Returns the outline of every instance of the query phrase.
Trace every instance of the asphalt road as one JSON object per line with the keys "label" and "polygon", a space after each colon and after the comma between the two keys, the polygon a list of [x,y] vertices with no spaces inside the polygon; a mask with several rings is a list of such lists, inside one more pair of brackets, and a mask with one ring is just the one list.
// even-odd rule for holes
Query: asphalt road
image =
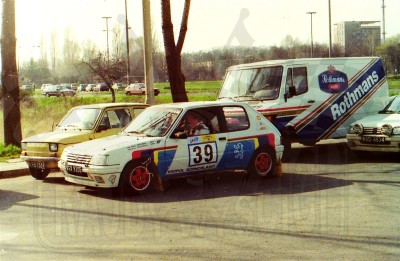
{"label": "asphalt road", "polygon": [[317,145],[313,148],[295,147],[288,161],[283,164],[283,176],[264,179],[255,178],[245,179],[243,174],[233,173],[207,177],[203,186],[191,186],[183,180],[173,182],[166,192],[153,191],[145,195],[120,198],[112,195],[109,190],[95,190],[66,183],[60,173],[52,173],[43,183],[28,176],[0,180],[0,260],[118,260],[326,260],[398,260],[400,256],[400,182],[398,154],[377,154],[367,158],[355,156],[347,152],[343,143]]}

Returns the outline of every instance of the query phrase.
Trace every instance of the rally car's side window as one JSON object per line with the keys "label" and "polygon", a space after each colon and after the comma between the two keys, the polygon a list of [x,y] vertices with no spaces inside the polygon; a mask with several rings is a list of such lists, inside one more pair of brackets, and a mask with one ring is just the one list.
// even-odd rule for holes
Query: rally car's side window
{"label": "rally car's side window", "polygon": [[245,130],[249,128],[249,122],[248,117],[243,107],[224,107],[223,110],[224,115],[226,122],[226,126],[228,131],[238,131]]}

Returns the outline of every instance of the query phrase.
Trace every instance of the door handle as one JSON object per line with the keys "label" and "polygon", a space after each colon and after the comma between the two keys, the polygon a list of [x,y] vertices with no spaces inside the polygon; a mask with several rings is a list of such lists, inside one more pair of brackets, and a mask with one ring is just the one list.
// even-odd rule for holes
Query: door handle
{"label": "door handle", "polygon": [[308,103],[314,103],[316,101],[314,100],[308,100]]}
{"label": "door handle", "polygon": [[220,137],[219,140],[221,141],[226,140],[226,137]]}

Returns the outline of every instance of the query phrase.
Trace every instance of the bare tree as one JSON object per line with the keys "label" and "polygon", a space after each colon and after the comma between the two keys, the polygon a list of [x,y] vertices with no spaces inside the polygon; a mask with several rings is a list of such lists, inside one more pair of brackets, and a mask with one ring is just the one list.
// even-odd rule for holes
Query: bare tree
{"label": "bare tree", "polygon": [[15,0],[3,0],[2,41],[1,39],[2,46],[1,50],[2,60],[2,67],[3,109],[4,139],[6,145],[12,144],[20,147],[22,138],[21,127],[21,118],[19,94],[18,81],[18,75],[16,59],[16,46],[15,23]]}
{"label": "bare tree", "polygon": [[170,0],[161,0],[162,23],[162,27],[164,42],[165,53],[169,79],[171,86],[171,90],[172,98],[173,102],[179,102],[188,101],[188,97],[186,93],[185,84],[185,77],[182,71],[181,64],[181,53],[187,30],[187,24],[191,0],[185,0],[181,23],[180,31],[179,36],[177,43],[175,43],[174,33],[173,26],[171,18],[171,11]]}
{"label": "bare tree", "polygon": [[80,62],[82,65],[89,68],[93,77],[98,79],[105,83],[109,88],[111,92],[112,98],[112,102],[115,102],[115,92],[112,86],[113,82],[120,80],[126,73],[126,61],[119,59],[109,59],[111,60],[106,59],[102,53],[99,53],[97,57],[92,59]]}

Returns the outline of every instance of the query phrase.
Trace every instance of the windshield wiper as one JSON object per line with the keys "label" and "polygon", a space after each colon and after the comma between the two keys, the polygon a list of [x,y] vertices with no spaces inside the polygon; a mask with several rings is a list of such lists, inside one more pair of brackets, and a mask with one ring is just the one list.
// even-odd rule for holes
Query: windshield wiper
{"label": "windshield wiper", "polygon": [[392,110],[391,110],[382,110],[377,113],[382,114],[392,114],[396,112]]}
{"label": "windshield wiper", "polygon": [[143,132],[139,131],[128,131],[130,132],[126,132],[124,133],[135,134],[143,134]]}

